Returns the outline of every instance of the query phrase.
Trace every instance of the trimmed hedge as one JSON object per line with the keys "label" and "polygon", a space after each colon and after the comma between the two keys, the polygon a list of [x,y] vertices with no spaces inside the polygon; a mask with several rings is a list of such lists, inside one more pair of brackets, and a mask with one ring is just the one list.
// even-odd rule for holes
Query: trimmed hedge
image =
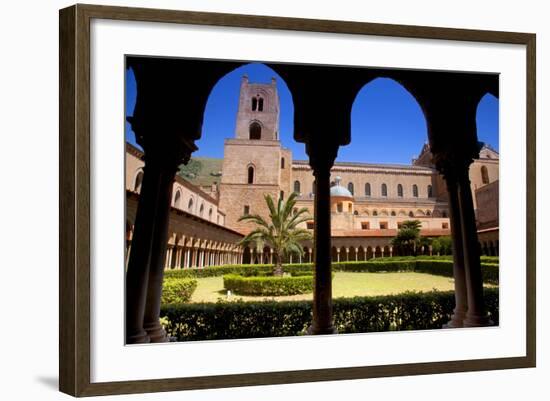
{"label": "trimmed hedge", "polygon": [[163,284],[161,300],[161,304],[182,303],[188,302],[191,298],[198,284],[197,280],[193,279],[181,279],[169,278],[164,280]]}
{"label": "trimmed hedge", "polygon": [[292,295],[308,293],[313,291],[313,275],[305,275],[296,277],[290,276],[277,277],[269,276],[256,276],[246,277],[233,274],[223,275],[224,288],[240,295],[258,295],[273,296]]}
{"label": "trimmed hedge", "polygon": [[[177,337],[178,341],[229,339],[292,336],[304,334],[311,321],[311,301],[260,301],[256,302],[229,302],[162,305],[161,315],[166,323],[165,328],[170,336]],[[437,329],[450,320],[454,306],[454,292],[434,292],[424,293],[407,293],[396,295],[372,297],[338,298],[333,300],[335,325],[340,333],[355,333],[412,330]],[[484,289],[486,309],[495,325],[499,325],[499,289]]]}
{"label": "trimmed hedge", "polygon": [[[332,272],[419,272],[448,277],[452,277],[453,261],[447,257],[439,257],[420,256],[416,257],[401,257],[372,259],[368,261],[338,262],[332,262]],[[221,276],[229,274],[234,274],[247,277],[254,276],[269,276],[273,270],[273,265],[262,264],[264,265],[236,265],[214,266],[201,269],[195,269],[169,270],[164,273],[166,278],[196,278]],[[482,257],[482,275],[485,283],[498,284],[499,270],[499,265],[494,263],[495,257]],[[303,274],[313,274],[314,266],[311,262],[300,264],[288,264],[283,266],[284,272],[292,275]]]}

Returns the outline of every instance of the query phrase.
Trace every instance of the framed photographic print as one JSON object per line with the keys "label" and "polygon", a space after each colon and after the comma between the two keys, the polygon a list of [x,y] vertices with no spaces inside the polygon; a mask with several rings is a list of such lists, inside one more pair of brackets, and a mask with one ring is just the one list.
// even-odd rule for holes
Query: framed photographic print
{"label": "framed photographic print", "polygon": [[534,34],[82,5],[60,10],[60,391],[76,396],[132,393],[529,367],[535,367],[535,38]]}

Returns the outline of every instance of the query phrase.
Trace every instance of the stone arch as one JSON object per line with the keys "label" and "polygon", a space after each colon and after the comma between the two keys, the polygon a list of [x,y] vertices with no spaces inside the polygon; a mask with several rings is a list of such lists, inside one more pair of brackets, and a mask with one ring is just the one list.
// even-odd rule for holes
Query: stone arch
{"label": "stone arch", "polygon": [[365,249],[363,246],[359,246],[357,252],[357,257],[358,261],[365,261],[366,259],[366,254]]}
{"label": "stone arch", "polygon": [[334,245],[331,250],[332,260],[333,262],[337,262],[338,260],[338,252],[336,247]]}
{"label": "stone arch", "polygon": [[295,193],[300,194],[301,192],[301,184],[299,180],[295,180],[294,183],[293,189]]}
{"label": "stone arch", "polygon": [[373,248],[371,246],[367,246],[366,250],[366,254],[367,260],[372,259],[374,255]]}
{"label": "stone arch", "polygon": [[348,260],[348,256],[346,252],[346,248],[345,246],[341,246],[340,249],[340,262],[347,262]]}

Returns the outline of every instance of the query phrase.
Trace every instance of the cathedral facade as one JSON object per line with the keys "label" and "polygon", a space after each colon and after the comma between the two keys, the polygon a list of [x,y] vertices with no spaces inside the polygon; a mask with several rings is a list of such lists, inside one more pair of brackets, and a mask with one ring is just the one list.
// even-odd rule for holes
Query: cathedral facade
{"label": "cathedral facade", "polygon": [[[261,255],[252,255],[256,251],[231,245],[237,234],[244,235],[254,227],[248,222],[239,222],[240,217],[247,214],[258,214],[268,219],[268,210],[263,196],[270,194],[274,200],[285,199],[292,193],[297,193],[296,208],[307,208],[312,218],[303,224],[304,228],[314,230],[313,209],[315,189],[315,179],[307,161],[293,159],[292,152],[281,145],[279,134],[279,99],[275,78],[269,84],[251,83],[246,75],[241,80],[239,101],[234,136],[224,140],[224,158],[218,162],[221,171],[216,172],[216,180],[206,186],[196,175],[177,176],[173,192],[173,209],[192,215],[220,230],[219,235],[226,239],[222,246],[224,250],[230,249],[230,262],[270,262],[272,253],[267,246]],[[433,166],[429,147],[424,144],[417,158],[408,165],[386,164],[374,164],[359,162],[336,162],[331,171],[331,217],[333,260],[364,260],[374,257],[394,255],[391,242],[403,221],[415,219],[421,221],[421,235],[433,238],[450,234],[449,209],[445,184],[442,177]],[[474,209],[487,221],[487,209],[498,209],[499,154],[487,145],[482,147],[479,158],[470,167],[471,192],[479,196],[474,196]],[[215,229],[206,242],[192,233],[172,232],[169,246],[174,249],[181,248],[185,255],[177,257],[168,256],[167,267],[207,266],[218,263],[211,256],[201,257],[201,247],[215,242]],[[127,156],[127,191],[139,193],[135,179],[139,176],[139,151],[133,148],[131,156]],[[305,244],[305,261],[311,261],[313,244]],[[477,210],[477,198],[483,201],[483,210]],[[485,190],[497,187],[496,206],[494,191]],[[179,252],[169,248],[169,255]],[[498,237],[498,217],[496,218],[496,232]],[[495,222],[488,230],[495,230]],[[430,254],[430,248],[421,251]],[[195,249],[199,256],[192,257]]]}

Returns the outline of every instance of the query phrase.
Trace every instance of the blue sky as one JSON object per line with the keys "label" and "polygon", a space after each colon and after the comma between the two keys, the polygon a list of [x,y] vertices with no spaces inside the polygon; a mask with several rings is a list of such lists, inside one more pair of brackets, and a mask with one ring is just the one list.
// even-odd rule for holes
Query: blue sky
{"label": "blue sky", "polygon": [[[344,147],[340,147],[337,160],[344,161],[409,164],[412,158],[417,156],[422,146],[427,140],[427,131],[425,118],[418,104],[411,94],[400,85],[391,79],[379,78],[364,86],[358,94],[352,109],[352,142]],[[223,139],[234,137],[240,82],[243,75],[248,74],[250,82],[269,83],[274,75],[277,79],[280,102],[280,138],[283,146],[292,149],[294,159],[307,159],[304,145],[293,140],[293,110],[292,98],[288,88],[281,77],[265,65],[255,63],[240,67],[225,76],[216,84],[211,93],[205,110],[202,137],[196,143],[199,149],[192,155],[223,158]],[[498,100],[491,95],[486,95],[479,104],[477,116],[478,138],[498,151]],[[126,110],[128,115],[132,115],[136,96],[136,86],[132,71],[127,70]],[[128,123],[126,123],[126,140],[135,144],[135,138]]]}

